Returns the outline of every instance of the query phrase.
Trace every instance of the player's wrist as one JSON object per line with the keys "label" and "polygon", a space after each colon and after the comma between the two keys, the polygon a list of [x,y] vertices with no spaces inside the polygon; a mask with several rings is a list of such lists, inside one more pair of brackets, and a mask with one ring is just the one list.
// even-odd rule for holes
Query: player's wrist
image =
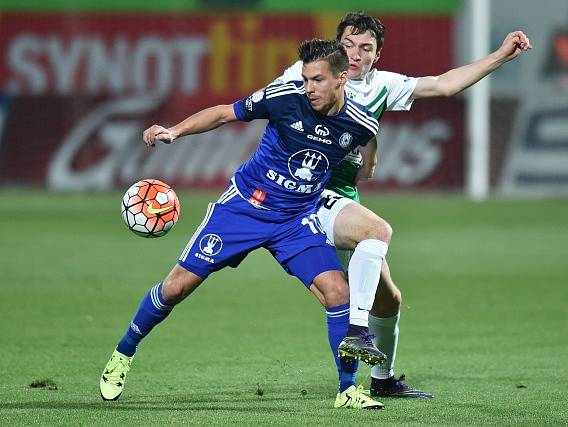
{"label": "player's wrist", "polygon": [[499,67],[510,60],[511,59],[510,57],[511,53],[507,50],[502,47],[501,48],[491,54],[490,55],[492,61],[495,65],[495,69]]}
{"label": "player's wrist", "polygon": [[174,127],[169,128],[168,131],[170,134],[171,138],[171,142],[172,142],[180,136],[181,131],[174,126]]}
{"label": "player's wrist", "polygon": [[499,68],[501,66],[508,61],[506,52],[504,52],[501,48],[489,54],[486,58],[485,68],[487,73],[488,74]]}

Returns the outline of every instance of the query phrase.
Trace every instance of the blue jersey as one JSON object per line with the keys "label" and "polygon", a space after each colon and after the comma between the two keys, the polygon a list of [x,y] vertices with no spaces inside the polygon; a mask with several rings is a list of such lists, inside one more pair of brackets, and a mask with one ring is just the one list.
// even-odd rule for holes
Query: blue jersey
{"label": "blue jersey", "polygon": [[237,118],[242,121],[249,121],[255,119],[268,119],[269,121],[256,151],[248,161],[241,165],[235,174],[235,183],[241,195],[258,207],[289,212],[300,212],[310,210],[317,201],[331,175],[331,171],[347,154],[358,146],[365,146],[378,132],[378,123],[374,116],[364,107],[346,98],[344,107],[336,114],[328,116],[320,114],[311,107],[302,82],[289,82],[269,86],[245,99],[236,102],[233,107]]}
{"label": "blue jersey", "polygon": [[236,267],[251,251],[261,247],[268,249],[286,271],[297,277],[308,287],[320,273],[332,270],[341,270],[335,251],[320,228],[316,213],[316,204],[333,168],[354,148],[365,145],[378,131],[378,122],[365,108],[347,99],[342,110],[333,116],[321,115],[312,108],[306,95],[302,82],[292,82],[285,84],[272,85],[233,105],[237,119],[246,121],[263,118],[269,121],[258,148],[249,160],[240,166],[228,188],[217,202],[208,206],[207,213],[178,260],[180,265],[202,278],[227,266]]}

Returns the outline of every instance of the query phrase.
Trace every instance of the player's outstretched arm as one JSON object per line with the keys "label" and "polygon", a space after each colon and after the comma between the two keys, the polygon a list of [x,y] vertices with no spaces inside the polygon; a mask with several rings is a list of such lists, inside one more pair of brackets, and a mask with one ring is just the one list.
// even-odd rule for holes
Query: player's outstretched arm
{"label": "player's outstretched arm", "polygon": [[192,115],[169,129],[156,124],[150,127],[143,132],[143,141],[148,146],[154,146],[157,140],[168,144],[180,137],[188,135],[202,133],[216,128],[224,124],[237,120],[233,108],[233,105],[220,105],[208,108]]}
{"label": "player's outstretched arm", "polygon": [[495,51],[484,58],[464,66],[450,70],[447,72],[438,76],[419,77],[416,87],[412,95],[414,99],[443,96],[451,96],[460,92],[474,84],[498,68],[505,63],[515,58],[532,47],[528,38],[522,31],[516,31],[508,34],[505,38],[500,48]]}

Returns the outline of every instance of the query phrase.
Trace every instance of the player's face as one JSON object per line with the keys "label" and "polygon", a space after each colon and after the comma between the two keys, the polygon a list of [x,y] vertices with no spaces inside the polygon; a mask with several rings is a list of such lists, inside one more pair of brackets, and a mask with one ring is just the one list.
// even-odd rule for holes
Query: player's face
{"label": "player's face", "polygon": [[341,72],[336,76],[334,76],[327,61],[316,61],[303,65],[302,72],[306,94],[312,107],[315,110],[323,114],[327,114],[338,111],[338,106],[342,105],[344,94],[344,86],[347,76],[347,72]]}
{"label": "player's face", "polygon": [[341,36],[340,41],[345,48],[349,59],[349,63],[348,78],[354,80],[359,80],[363,79],[380,56],[380,50],[377,52],[377,41],[369,31],[359,34],[352,34],[353,26],[347,26]]}

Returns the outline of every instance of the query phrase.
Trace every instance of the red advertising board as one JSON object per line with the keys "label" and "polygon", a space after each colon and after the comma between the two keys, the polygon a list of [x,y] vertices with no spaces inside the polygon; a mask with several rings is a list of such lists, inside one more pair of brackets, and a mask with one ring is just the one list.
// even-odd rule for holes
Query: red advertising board
{"label": "red advertising board", "polygon": [[[141,130],[154,123],[171,125],[200,109],[220,103],[229,103],[247,95],[271,81],[296,60],[298,42],[320,35],[331,36],[338,16],[244,14],[240,13],[153,15],[33,14],[3,14],[0,29],[0,85],[3,94],[0,100],[0,184],[27,184],[74,190],[122,187],[142,177],[162,178],[173,184],[193,186],[222,185],[255,147],[264,126],[262,122],[230,125],[170,146],[147,150],[141,142]],[[380,186],[412,188],[429,187],[454,188],[462,186],[463,148],[462,102],[458,100],[437,100],[417,103],[410,114],[388,113],[382,119],[380,135],[382,164],[374,184]],[[440,73],[451,67],[451,20],[446,17],[386,17],[387,38],[380,62],[381,68],[412,75],[427,75]],[[410,36],[420,22],[420,33]]]}

